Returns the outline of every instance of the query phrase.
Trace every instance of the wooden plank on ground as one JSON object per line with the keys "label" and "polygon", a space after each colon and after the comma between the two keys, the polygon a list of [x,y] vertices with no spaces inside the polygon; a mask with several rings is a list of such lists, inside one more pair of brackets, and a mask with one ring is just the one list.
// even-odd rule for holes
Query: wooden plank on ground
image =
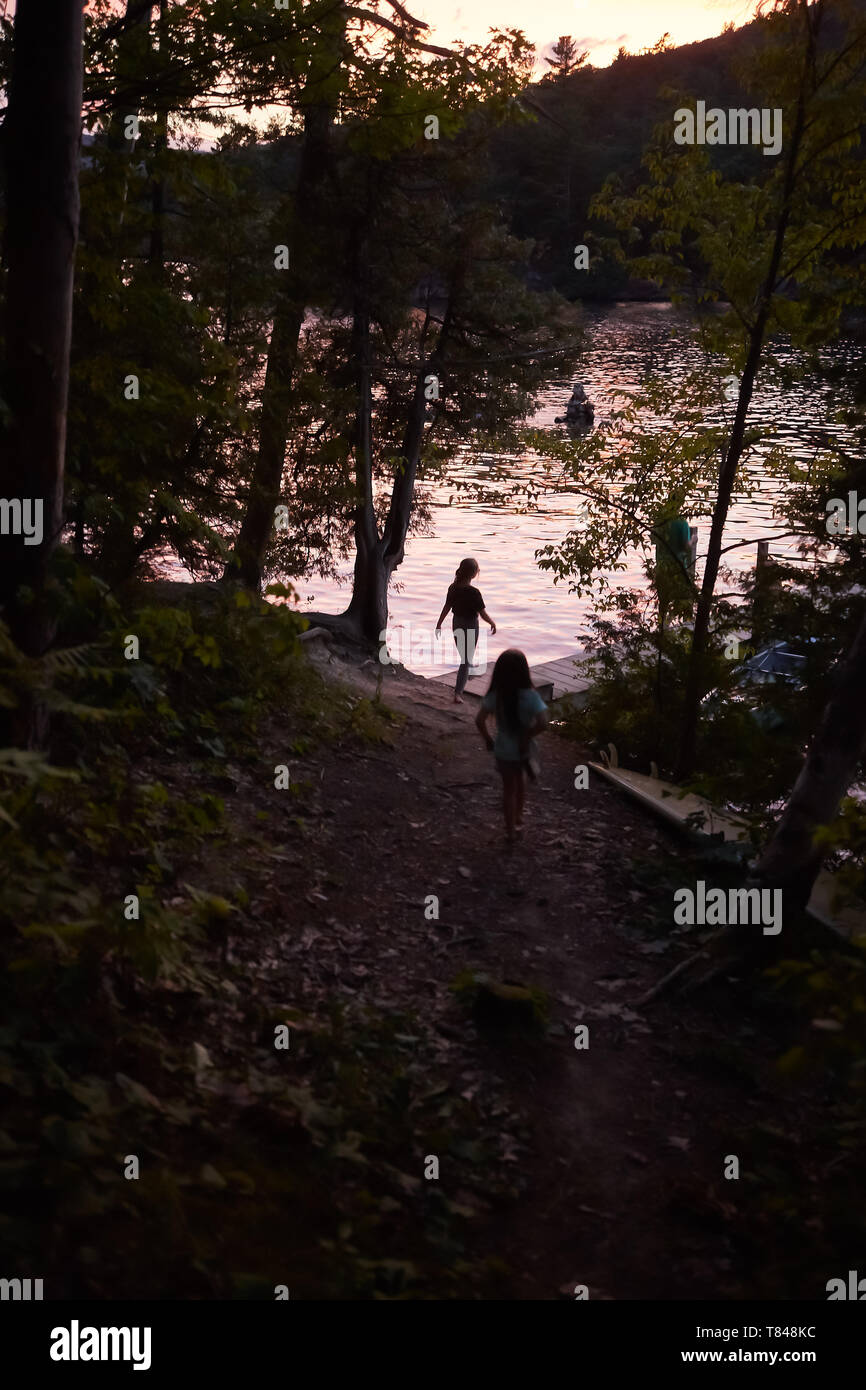
{"label": "wooden plank on ground", "polygon": [[[600,763],[589,763],[591,767],[614,784],[619,786],[656,813],[686,829],[693,827],[710,836],[721,834],[726,841],[741,841],[747,838],[746,825],[737,818],[720,813],[704,798],[691,794],[682,795],[680,788],[650,776],[617,767],[609,767]],[[686,825],[687,817],[702,817],[701,824]]]}
{"label": "wooden plank on ground", "polygon": [[[698,832],[709,836],[721,834],[726,841],[746,841],[747,833],[745,823],[737,817],[719,811],[703,798],[692,794],[682,795],[680,788],[644,774],[591,762],[590,767],[635,798],[652,811],[683,829],[697,828]],[[866,913],[851,906],[837,906],[834,900],[837,886],[833,875],[821,870],[816,880],[807,909],[810,916],[847,938],[866,934]],[[686,825],[687,819],[692,813],[703,816],[703,824],[699,827]]]}

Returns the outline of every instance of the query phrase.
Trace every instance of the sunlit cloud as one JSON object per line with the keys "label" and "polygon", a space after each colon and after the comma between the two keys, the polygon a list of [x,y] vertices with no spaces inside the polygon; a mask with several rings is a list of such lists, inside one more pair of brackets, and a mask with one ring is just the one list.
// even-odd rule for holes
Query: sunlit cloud
{"label": "sunlit cloud", "polygon": [[591,52],[604,47],[614,47],[627,46],[630,37],[628,33],[623,33],[614,38],[579,37],[576,41],[579,50],[587,50]]}
{"label": "sunlit cloud", "polygon": [[[457,39],[467,42],[484,42],[491,28],[517,28],[523,31],[536,48],[539,69],[545,69],[544,58],[560,35],[574,35],[580,48],[590,49],[593,65],[604,66],[613,61],[620,46],[633,52],[652,47],[667,31],[674,45],[686,44],[717,35],[726,22],[741,26],[754,16],[758,0],[637,0],[608,0],[602,11],[596,0],[538,0],[529,8],[524,0],[473,0],[471,5],[440,0],[418,0],[408,6],[411,13],[429,23],[436,42],[447,42]],[[577,38],[600,13],[617,31],[617,37],[606,38],[590,33],[589,37]]]}

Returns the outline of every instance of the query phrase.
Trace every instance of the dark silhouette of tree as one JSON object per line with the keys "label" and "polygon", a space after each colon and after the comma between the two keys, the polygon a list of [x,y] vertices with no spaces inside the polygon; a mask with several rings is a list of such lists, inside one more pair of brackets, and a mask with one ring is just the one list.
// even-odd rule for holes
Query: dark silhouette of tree
{"label": "dark silhouette of tree", "polygon": [[25,536],[4,536],[0,559],[0,603],[16,643],[33,656],[48,648],[55,628],[47,598],[50,562],[62,528],[73,279],[79,220],[78,172],[82,99],[83,0],[63,0],[53,8],[49,23],[38,0],[19,0],[15,18],[9,105],[4,126],[6,202],[5,254],[6,286],[3,390],[6,413],[0,445],[0,490],[4,498],[33,498],[41,509],[42,525],[37,544],[25,544]]}
{"label": "dark silhouette of tree", "polygon": [[588,50],[579,50],[576,41],[569,35],[559,37],[552,50],[553,56],[544,58],[553,70],[545,76],[548,80],[559,81],[572,75],[582,67],[588,58]]}

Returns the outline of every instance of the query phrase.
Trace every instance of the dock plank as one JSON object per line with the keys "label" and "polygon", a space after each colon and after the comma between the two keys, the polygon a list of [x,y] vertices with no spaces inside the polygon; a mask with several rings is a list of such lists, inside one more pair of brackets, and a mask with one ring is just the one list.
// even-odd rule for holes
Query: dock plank
{"label": "dock plank", "polygon": [[585,691],[589,686],[589,681],[579,675],[570,668],[563,669],[553,664],[532,668],[534,682],[544,679],[553,682],[555,686],[568,692]]}
{"label": "dock plank", "polygon": [[[581,696],[589,689],[590,682],[576,672],[575,665],[585,654],[581,649],[570,655],[534,664],[529,669],[535,687],[552,687],[552,695],[548,697],[554,702],[567,696]],[[470,677],[466,687],[466,693],[480,698],[487,692],[494,662],[490,662],[483,674]],[[453,688],[458,670],[454,668],[428,678],[438,683]]]}

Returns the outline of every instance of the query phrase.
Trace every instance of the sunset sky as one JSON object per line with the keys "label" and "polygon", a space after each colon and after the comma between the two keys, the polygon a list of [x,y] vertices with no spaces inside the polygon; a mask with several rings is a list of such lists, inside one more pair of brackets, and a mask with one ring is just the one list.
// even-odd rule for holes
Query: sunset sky
{"label": "sunset sky", "polygon": [[491,27],[518,27],[535,44],[540,63],[560,34],[569,34],[590,51],[590,62],[602,67],[611,61],[621,45],[633,52],[652,45],[667,31],[676,45],[716,35],[727,21],[740,26],[753,16],[757,0],[558,0],[417,0],[407,5],[409,12],[431,24],[438,42],[483,40]]}

